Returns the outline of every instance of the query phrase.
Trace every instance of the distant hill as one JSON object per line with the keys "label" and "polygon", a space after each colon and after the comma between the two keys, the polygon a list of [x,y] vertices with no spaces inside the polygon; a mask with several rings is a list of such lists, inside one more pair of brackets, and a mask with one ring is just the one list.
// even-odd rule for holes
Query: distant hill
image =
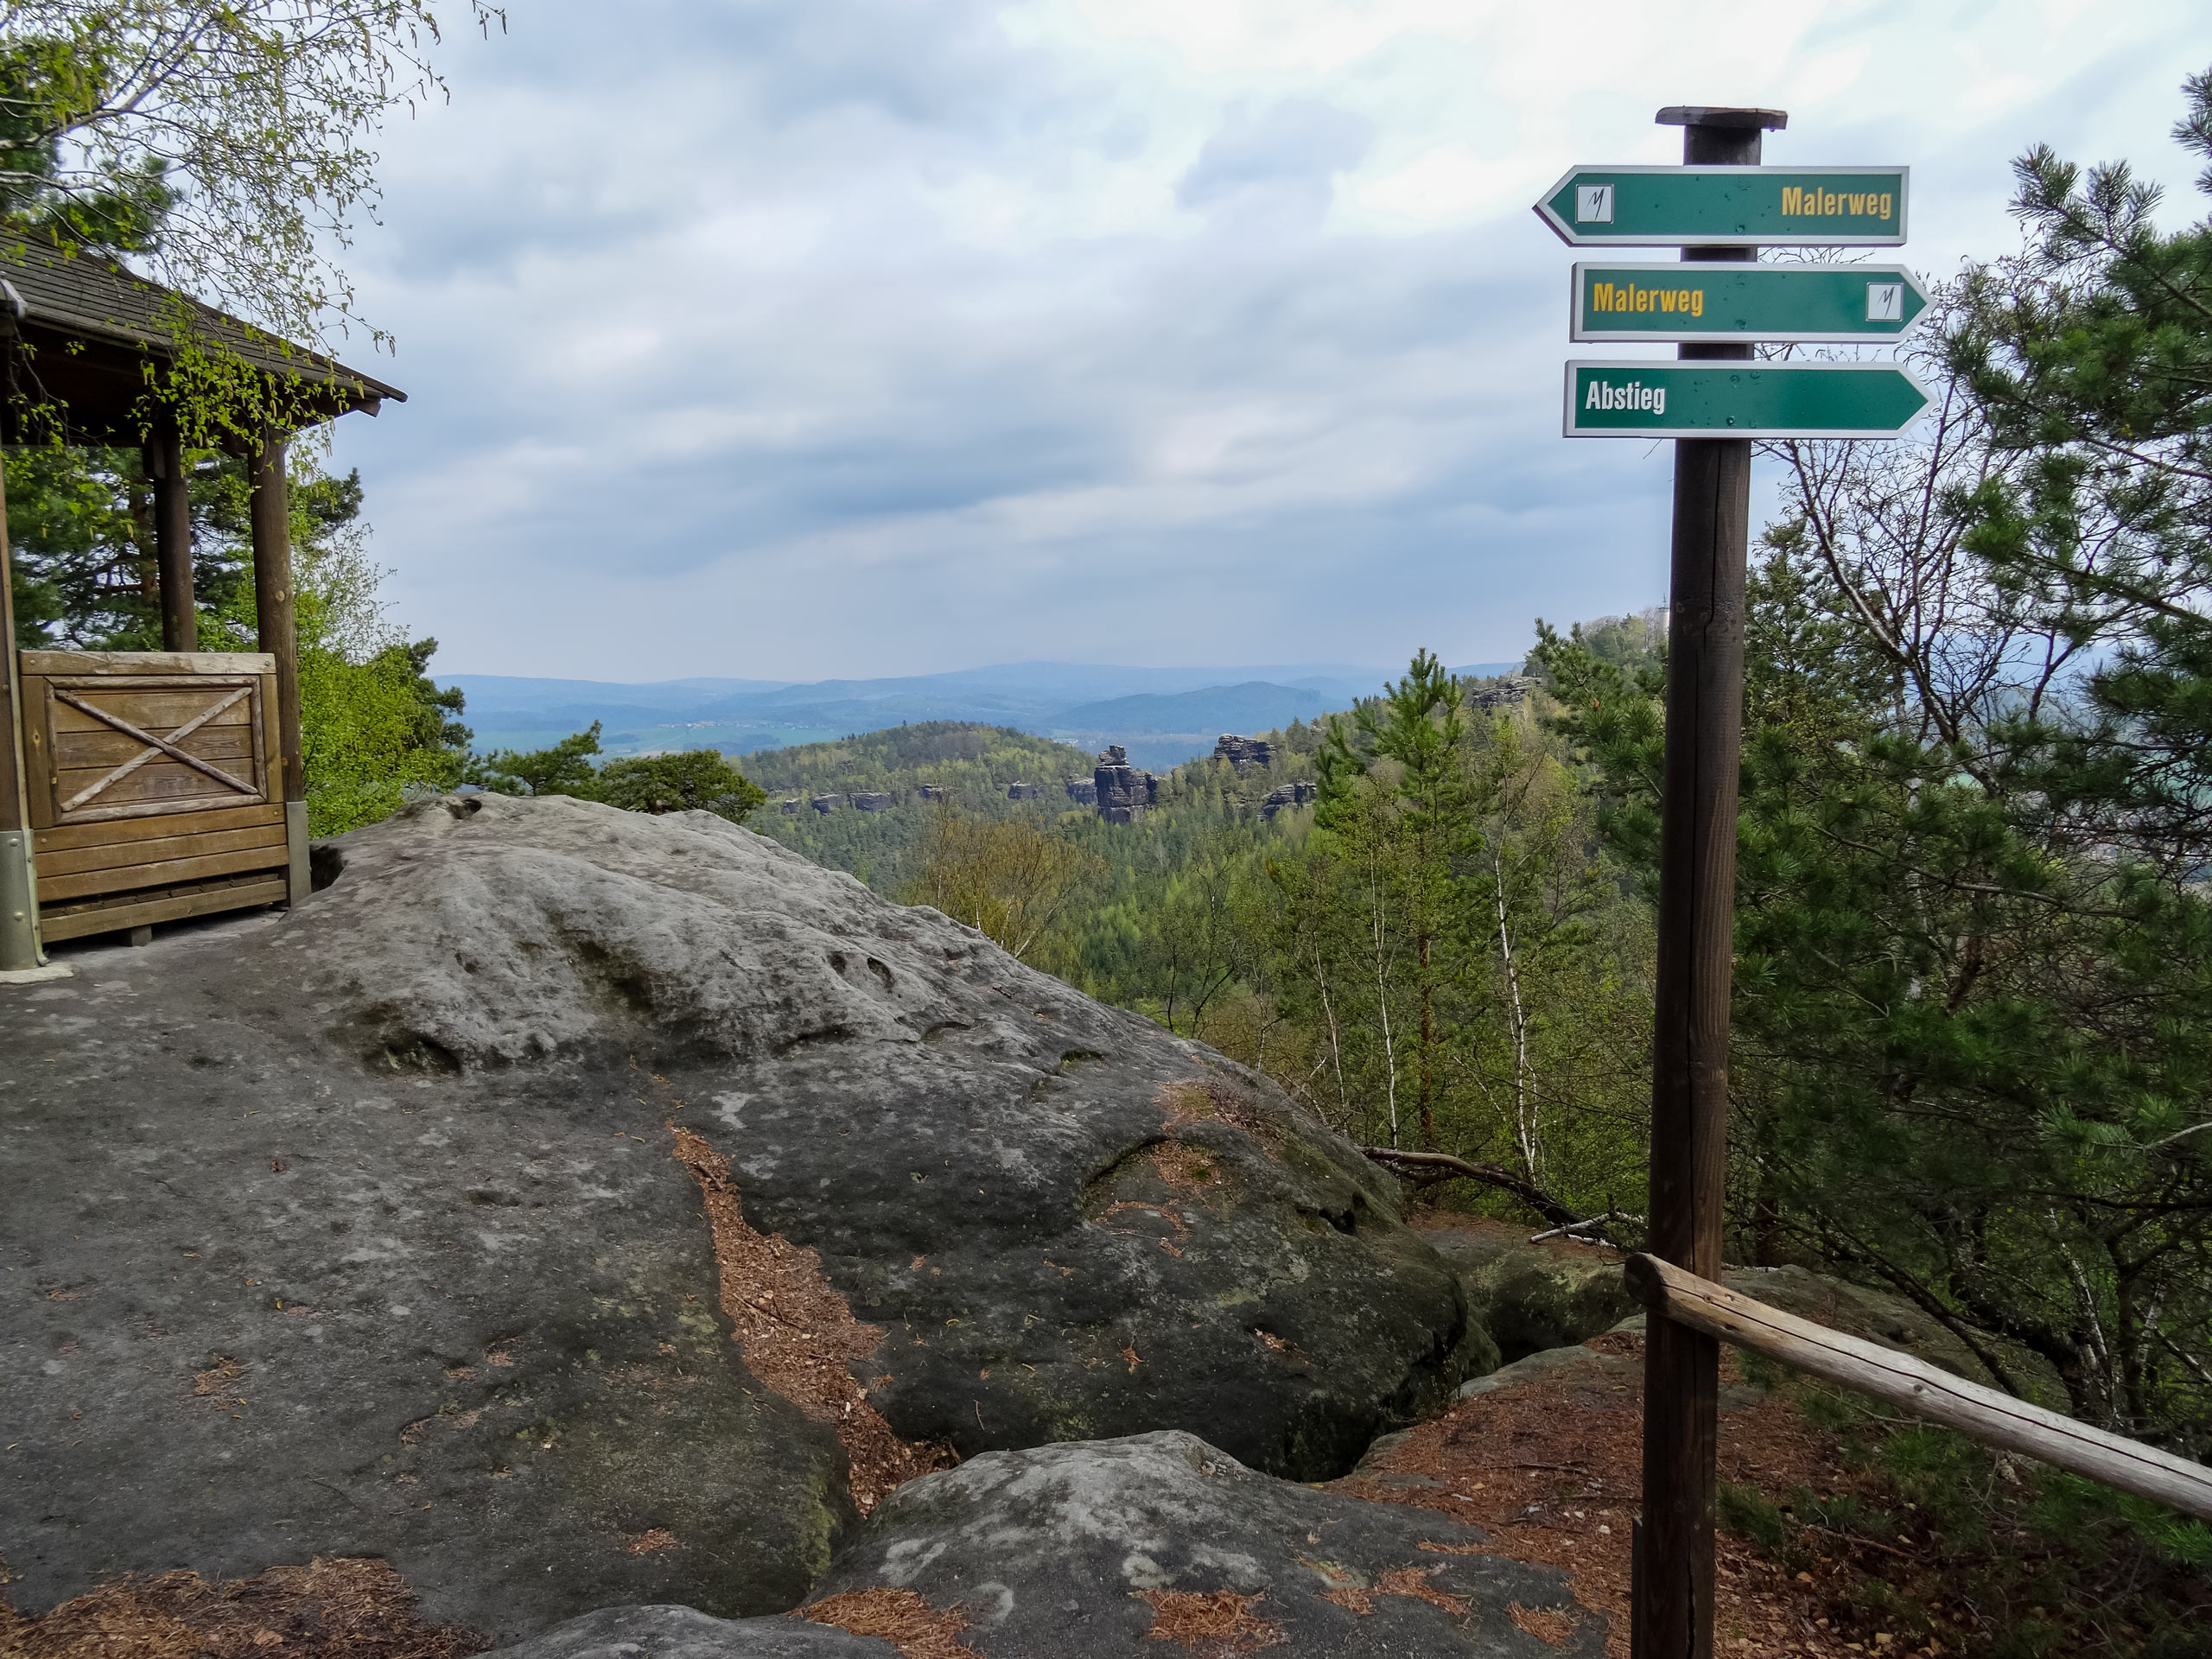
{"label": "distant hill", "polygon": [[1251,734],[1299,719],[1309,719],[1350,699],[1325,696],[1319,690],[1255,680],[1172,695],[1137,694],[1063,710],[1055,716],[1055,730],[1087,736],[1116,732],[1137,736],[1160,734],[1206,734],[1208,747],[1220,733]]}
{"label": "distant hill", "polygon": [[[907,881],[933,805],[920,792],[924,785],[944,791],[957,809],[982,817],[1050,819],[1078,807],[1064,788],[1067,779],[1090,779],[1092,758],[1081,749],[1011,728],[951,721],[899,725],[836,741],[766,750],[740,760],[741,769],[770,797],[747,820],[748,827],[778,840],[818,863],[856,874],[880,892],[895,895]],[[888,795],[891,799],[868,811],[851,804],[855,795]],[[1016,802],[1007,790],[1018,783],[1041,786],[1039,795]],[[828,812],[816,811],[812,799],[834,797]]]}
{"label": "distant hill", "polygon": [[[1261,728],[1277,741],[1274,765],[1243,769],[1205,757],[1160,770],[1159,810],[1141,831],[1105,824],[1065,789],[1069,780],[1091,781],[1094,757],[1083,748],[1002,727],[944,721],[899,726],[832,741],[786,747],[739,758],[740,767],[770,796],[747,823],[816,861],[856,874],[878,891],[896,897],[913,874],[934,804],[922,796],[923,787],[944,791],[956,810],[991,818],[1021,817],[1052,823],[1109,858],[1135,855],[1132,837],[1165,830],[1179,818],[1254,817],[1270,789],[1294,778],[1311,781],[1320,732],[1310,722],[1284,722],[1290,729]],[[1012,800],[1007,791],[1016,783],[1037,786],[1036,794]],[[824,798],[827,811],[814,809],[816,798]]]}
{"label": "distant hill", "polygon": [[[1042,737],[1064,734],[1089,749],[1123,741],[1137,763],[1161,770],[1209,750],[1219,732],[1253,730],[1374,693],[1389,676],[1383,670],[1325,664],[1157,669],[1116,665],[1020,663],[928,676],[794,683],[723,679],[677,680],[643,685],[473,675],[441,676],[440,683],[462,689],[478,747],[536,748],[600,721],[604,750],[617,754],[706,747],[741,756],[895,727],[947,721],[1014,728]],[[1166,705],[1187,697],[1180,710]]]}

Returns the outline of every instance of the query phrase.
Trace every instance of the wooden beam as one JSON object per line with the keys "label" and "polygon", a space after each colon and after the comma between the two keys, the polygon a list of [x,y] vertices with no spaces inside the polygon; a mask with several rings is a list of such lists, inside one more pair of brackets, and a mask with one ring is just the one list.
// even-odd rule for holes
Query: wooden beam
{"label": "wooden beam", "polygon": [[247,453],[247,465],[251,486],[249,518],[254,569],[259,651],[275,659],[276,700],[276,731],[281,758],[281,779],[272,780],[271,794],[287,801],[304,801],[295,601],[289,542],[289,496],[285,435],[271,429]]}
{"label": "wooden beam", "polygon": [[164,651],[193,653],[198,647],[188,484],[181,439],[173,435],[149,439],[145,449],[146,466],[153,488],[154,524]]}
{"label": "wooden beam", "polygon": [[55,940],[86,937],[231,910],[287,902],[290,887],[282,873],[217,880],[201,886],[140,896],[125,895],[79,906],[56,908],[42,920],[47,933]]}
{"label": "wooden beam", "polygon": [[1924,1362],[1793,1316],[1648,1255],[1637,1255],[1624,1267],[1628,1290],[1653,1314],[1867,1395],[1916,1416],[1956,1430],[1976,1440],[2159,1502],[2201,1520],[2212,1521],[2212,1469],[1977,1384]]}
{"label": "wooden beam", "polygon": [[59,677],[111,675],[138,681],[161,675],[168,684],[189,686],[193,682],[177,678],[184,676],[270,675],[275,672],[274,658],[260,652],[150,653],[36,650],[21,652],[21,671],[26,675]]}
{"label": "wooden beam", "polygon": [[22,971],[39,968],[42,960],[38,926],[38,912],[22,728],[22,705],[12,600],[11,556],[6,531],[4,475],[0,474],[0,658],[4,658],[4,671],[0,671],[0,971]]}

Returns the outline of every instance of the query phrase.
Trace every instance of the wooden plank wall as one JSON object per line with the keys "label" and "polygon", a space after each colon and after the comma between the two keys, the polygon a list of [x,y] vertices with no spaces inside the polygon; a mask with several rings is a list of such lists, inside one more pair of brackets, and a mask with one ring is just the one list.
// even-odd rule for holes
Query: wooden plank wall
{"label": "wooden plank wall", "polygon": [[[286,899],[289,854],[285,807],[270,786],[279,769],[271,663],[257,654],[26,652],[22,654],[24,723],[41,934],[57,940]],[[159,752],[124,776],[102,784],[118,767],[145,753],[148,745],[58,696],[67,690],[248,785],[245,791]],[[240,687],[249,692],[178,739],[174,734]]]}

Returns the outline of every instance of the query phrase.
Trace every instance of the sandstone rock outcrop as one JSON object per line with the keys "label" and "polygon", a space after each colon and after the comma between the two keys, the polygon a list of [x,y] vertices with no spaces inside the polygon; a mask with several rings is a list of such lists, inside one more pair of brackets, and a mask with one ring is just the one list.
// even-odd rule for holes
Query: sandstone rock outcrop
{"label": "sandstone rock outcrop", "polygon": [[[1434,1659],[1603,1659],[1606,1622],[1575,1604],[1560,1572],[1483,1553],[1484,1534],[1430,1512],[1352,1499],[1262,1476],[1189,1433],[1156,1433],[989,1454],[900,1488],[842,1554],[805,1617],[871,1627],[903,1612],[910,1628],[932,1624],[937,1651],[988,1659],[1156,1659],[1160,1653],[1230,1654],[1274,1648],[1298,1656],[1431,1656]],[[846,1652],[800,1645],[791,1619],[759,1619],[714,1628],[672,1610],[641,1607],[582,1620],[496,1659],[613,1659],[626,1653],[715,1659]]]}
{"label": "sandstone rock outcrop", "polygon": [[1224,733],[1217,739],[1211,759],[1229,760],[1240,773],[1254,766],[1264,768],[1272,764],[1274,747],[1265,740]]}
{"label": "sandstone rock outcrop", "polygon": [[1100,753],[1093,777],[1097,813],[1103,821],[1116,823],[1132,823],[1156,802],[1159,780],[1150,772],[1130,766],[1124,746],[1113,744]]}
{"label": "sandstone rock outcrop", "polygon": [[891,810],[896,804],[896,798],[893,793],[880,791],[862,791],[851,794],[848,798],[855,810],[865,812],[879,812]]}
{"label": "sandstone rock outcrop", "polygon": [[1507,675],[1490,683],[1478,685],[1468,694],[1469,707],[1484,713],[1498,713],[1523,704],[1539,683],[1534,677],[1523,675]]}
{"label": "sandstone rock outcrop", "polygon": [[1642,1311],[1627,1294],[1618,1255],[1577,1246],[1535,1248],[1509,1234],[1440,1229],[1423,1235],[1459,1275],[1478,1318],[1497,1348],[1497,1363],[1512,1363],[1533,1353],[1575,1345]]}
{"label": "sandstone rock outcrop", "polygon": [[317,849],[327,885],[289,914],[174,932],[145,950],[86,951],[77,979],[9,991],[0,1109],[10,1150],[0,1208],[10,1344],[0,1353],[11,1484],[0,1537],[16,1605],[36,1611],[111,1573],[184,1566],[228,1578],[321,1554],[387,1556],[423,1594],[426,1614],[515,1637],[607,1604],[682,1602],[720,1616],[770,1612],[798,1601],[855,1522],[842,1428],[763,1385],[721,1310],[757,1305],[718,1270],[693,1169],[673,1156],[671,1125],[711,1150],[749,1227],[817,1253],[821,1279],[881,1335],[866,1352],[823,1351],[899,1436],[976,1452],[1167,1427],[1198,1433],[1244,1463],[1304,1479],[1340,1472],[1374,1435],[1440,1404],[1473,1360],[1476,1338],[1457,1279],[1400,1217],[1389,1179],[1263,1080],[1142,1019],[1095,1003],[931,909],[902,907],[709,813],[646,817],[578,800],[436,798]]}
{"label": "sandstone rock outcrop", "polygon": [[1173,1432],[989,1454],[900,1488],[845,1550],[817,1593],[823,1599],[889,1589],[914,1592],[935,1608],[964,1603],[972,1622],[958,1639],[985,1659],[1159,1656],[1164,1638],[1245,1637],[1220,1644],[1222,1652],[1274,1644],[1300,1655],[1481,1656],[1491,1659],[1603,1659],[1604,1621],[1583,1618],[1562,1646],[1541,1642],[1522,1630],[1510,1611],[1572,1616],[1576,1610],[1562,1574],[1479,1553],[1484,1535],[1435,1515],[1344,1498],[1260,1474],[1192,1435]]}
{"label": "sandstone rock outcrop", "polygon": [[[1626,1293],[1618,1253],[1573,1245],[1535,1246],[1503,1230],[1473,1231],[1444,1225],[1423,1235],[1459,1276],[1476,1321],[1497,1352],[1471,1360],[1471,1370],[1484,1374],[1461,1387],[1462,1398],[1496,1387],[1486,1373],[1495,1365],[1512,1366],[1529,1356],[1583,1354],[1580,1344],[1609,1330],[1641,1328],[1642,1309]],[[1814,1322],[1906,1353],[1988,1386],[1997,1382],[1968,1344],[1919,1308],[1893,1294],[1790,1265],[1773,1268],[1733,1267],[1722,1275],[1727,1287]],[[2063,1407],[2064,1390],[2049,1361],[1986,1332],[1976,1339],[1996,1356],[2017,1381],[2049,1407]]]}

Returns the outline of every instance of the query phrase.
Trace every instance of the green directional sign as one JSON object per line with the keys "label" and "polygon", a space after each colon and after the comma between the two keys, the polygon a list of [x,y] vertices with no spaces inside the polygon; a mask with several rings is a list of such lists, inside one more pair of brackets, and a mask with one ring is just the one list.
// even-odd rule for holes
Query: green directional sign
{"label": "green directional sign", "polygon": [[1570,170],[1535,206],[1535,211],[1563,240],[1575,245],[1897,245],[1905,242],[1908,168],[1824,168],[1586,166]]}
{"label": "green directional sign", "polygon": [[1892,341],[1911,330],[1929,301],[1910,271],[1902,265],[1758,264],[1730,263],[1578,262],[1573,268],[1573,340],[1753,342]]}
{"label": "green directional sign", "polygon": [[1646,360],[1571,361],[1567,365],[1564,435],[1584,437],[1808,439],[1890,438],[1898,435],[1929,404],[1929,395],[1906,370],[1891,364]]}

